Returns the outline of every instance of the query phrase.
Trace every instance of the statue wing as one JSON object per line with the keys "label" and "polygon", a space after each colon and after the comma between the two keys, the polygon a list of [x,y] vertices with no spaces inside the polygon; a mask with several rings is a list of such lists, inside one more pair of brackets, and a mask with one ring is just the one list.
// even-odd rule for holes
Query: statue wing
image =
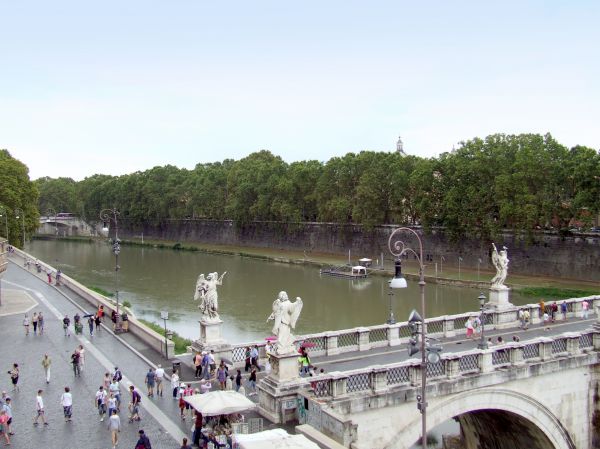
{"label": "statue wing", "polygon": [[273,319],[274,321],[273,328],[273,332],[277,335],[279,328],[281,324],[282,312],[283,314],[281,302],[280,303],[279,299],[275,299],[272,306],[272,313],[269,319]]}
{"label": "statue wing", "polygon": [[202,296],[201,291],[201,287],[202,285],[205,281],[205,275],[201,273],[198,277],[195,290],[194,299],[195,301],[201,298]]}
{"label": "statue wing", "polygon": [[494,251],[492,254],[492,262],[494,266],[498,269],[500,269],[500,256],[497,251]]}
{"label": "statue wing", "polygon": [[295,303],[293,303],[291,316],[290,319],[290,327],[295,328],[296,323],[299,317],[301,311],[303,307],[303,303],[301,298],[297,296],[297,299]]}

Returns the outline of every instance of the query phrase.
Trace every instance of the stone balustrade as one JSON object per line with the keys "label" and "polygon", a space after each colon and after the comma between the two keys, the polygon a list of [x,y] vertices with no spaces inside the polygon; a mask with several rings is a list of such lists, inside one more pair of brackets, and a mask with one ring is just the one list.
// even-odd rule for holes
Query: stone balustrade
{"label": "stone balustrade", "polygon": [[[356,351],[367,351],[374,348],[399,345],[407,342],[410,335],[410,331],[407,322],[392,324],[386,324],[305,335],[297,337],[295,345],[299,348],[302,343],[309,344],[311,356],[327,356]],[[542,320],[539,304],[529,304],[502,310],[485,310],[485,323],[486,329],[494,329],[519,326],[518,314],[520,310],[529,310],[531,319],[530,325],[540,324]],[[458,333],[465,332],[465,324],[469,317],[479,316],[479,311],[434,317],[426,319],[428,335],[435,338],[446,338],[455,337]],[[584,300],[588,301],[591,314],[600,304],[600,295],[564,300],[567,305],[567,318],[581,317],[583,312],[582,304]],[[258,345],[261,359],[266,357],[265,347],[266,343],[263,341],[233,345],[233,362],[236,367],[243,366],[245,358],[245,347]],[[563,318],[560,312],[555,317],[560,322]],[[551,302],[546,303],[548,313]],[[562,300],[555,301],[560,304]]]}
{"label": "stone balustrade", "polygon": [[[559,358],[576,356],[583,353],[600,350],[600,332],[590,331],[565,333],[553,338],[542,337],[522,342],[513,342],[483,350],[475,349],[458,353],[443,354],[439,362],[427,364],[427,380],[455,379],[464,376],[495,371],[525,365],[529,363],[550,361]],[[379,394],[398,387],[411,386],[415,387],[421,385],[421,359],[411,359],[403,362],[382,366],[372,366],[367,368],[343,372],[334,372],[306,379],[298,379],[299,386],[309,385],[313,395],[319,398],[335,399],[356,393],[367,394]]]}

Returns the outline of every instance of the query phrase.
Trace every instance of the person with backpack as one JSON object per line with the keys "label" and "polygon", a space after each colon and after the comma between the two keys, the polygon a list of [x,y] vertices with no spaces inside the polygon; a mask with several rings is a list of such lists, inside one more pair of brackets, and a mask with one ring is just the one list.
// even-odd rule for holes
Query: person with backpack
{"label": "person with backpack", "polygon": [[120,382],[122,379],[122,374],[118,367],[116,365],[114,371],[112,374],[112,380],[115,381]]}
{"label": "person with backpack", "polygon": [[131,414],[129,418],[129,422],[131,423],[134,421],[140,421],[141,419],[139,415],[139,406],[141,402],[141,396],[139,392],[135,388],[132,384],[129,388],[131,393],[131,397],[130,408]]}
{"label": "person with backpack", "polygon": [[70,337],[71,334],[69,329],[70,321],[69,317],[66,315],[65,315],[62,321],[63,321],[63,325],[64,335],[68,337]]}
{"label": "person with backpack", "polygon": [[80,354],[77,347],[71,355],[71,362],[73,366],[74,376],[76,377],[80,377],[81,375],[80,362]]}
{"label": "person with backpack", "polygon": [[136,444],[135,449],[151,449],[151,444],[149,439],[145,434],[144,430],[140,429],[138,433],[139,433],[139,438],[137,443]]}

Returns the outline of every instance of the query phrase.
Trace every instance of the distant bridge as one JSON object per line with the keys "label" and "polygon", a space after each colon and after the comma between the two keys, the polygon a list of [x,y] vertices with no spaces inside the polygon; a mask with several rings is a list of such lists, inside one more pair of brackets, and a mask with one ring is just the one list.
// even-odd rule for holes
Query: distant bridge
{"label": "distant bridge", "polygon": [[40,218],[40,224],[36,232],[37,235],[56,236],[64,237],[67,236],[86,236],[95,235],[95,229],[79,217],[75,216],[68,216],[64,217],[58,216],[44,216]]}

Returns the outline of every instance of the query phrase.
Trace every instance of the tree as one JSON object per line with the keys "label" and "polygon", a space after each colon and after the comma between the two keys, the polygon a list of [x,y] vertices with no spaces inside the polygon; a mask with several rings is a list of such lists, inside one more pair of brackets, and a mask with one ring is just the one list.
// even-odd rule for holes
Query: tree
{"label": "tree", "polygon": [[[18,160],[12,157],[6,149],[0,151],[0,203],[5,211],[8,218],[9,230],[9,236],[7,236],[10,243],[21,248],[24,246],[23,235],[23,222],[25,234],[33,234],[39,225],[39,214],[37,208],[39,193],[36,186],[29,178],[28,167]],[[16,209],[23,210],[23,215],[16,213]],[[15,218],[19,214],[19,219]],[[4,233],[4,229],[0,232]]]}

